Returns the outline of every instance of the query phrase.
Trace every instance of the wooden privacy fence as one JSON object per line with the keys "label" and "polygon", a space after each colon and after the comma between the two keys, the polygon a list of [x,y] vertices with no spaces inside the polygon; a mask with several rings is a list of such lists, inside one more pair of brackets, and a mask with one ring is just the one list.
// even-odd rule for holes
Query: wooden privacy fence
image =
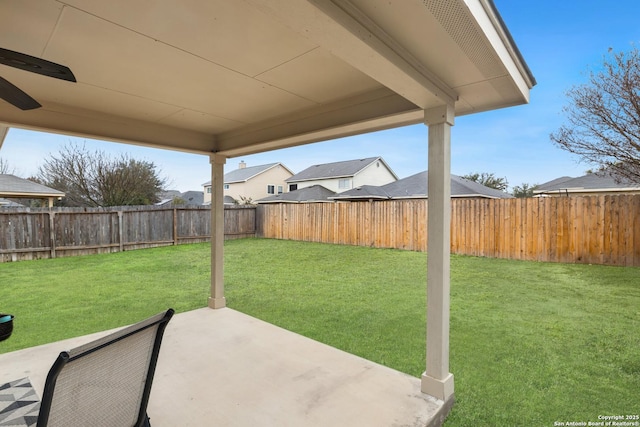
{"label": "wooden privacy fence", "polygon": [[[640,266],[640,195],[597,196],[549,198],[504,199],[452,199],[451,253],[511,259],[632,266]],[[257,235],[260,237],[427,251],[427,200],[396,200],[391,201],[259,205],[257,213]]]}
{"label": "wooden privacy fence", "polygon": [[[165,208],[143,207],[126,207],[122,208],[92,209],[62,208],[53,210],[21,211],[10,209],[0,210],[0,262],[69,256],[108,252],[114,252],[152,247],[209,241],[211,236],[211,213],[208,207]],[[224,227],[226,239],[249,237],[255,237],[255,207],[230,206],[225,208]]]}

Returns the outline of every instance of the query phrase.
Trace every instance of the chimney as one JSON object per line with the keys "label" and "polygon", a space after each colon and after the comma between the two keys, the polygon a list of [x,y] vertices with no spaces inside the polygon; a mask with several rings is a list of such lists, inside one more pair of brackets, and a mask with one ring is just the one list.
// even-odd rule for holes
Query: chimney
{"label": "chimney", "polygon": [[238,166],[239,169],[243,169],[246,168],[246,163],[243,161],[241,161]]}

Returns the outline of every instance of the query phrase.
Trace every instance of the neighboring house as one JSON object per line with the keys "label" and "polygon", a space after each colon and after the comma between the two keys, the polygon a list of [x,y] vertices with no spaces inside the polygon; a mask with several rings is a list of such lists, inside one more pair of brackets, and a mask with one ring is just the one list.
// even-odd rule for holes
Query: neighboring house
{"label": "neighboring house", "polygon": [[538,186],[534,190],[534,195],[540,197],[552,197],[576,195],[582,196],[587,195],[618,194],[640,194],[640,184],[624,179],[616,179],[605,171],[604,172],[590,173],[577,178],[565,177],[558,178]]}
{"label": "neighboring house", "polygon": [[338,194],[320,185],[314,185],[312,186],[303,188],[276,195],[271,196],[255,201],[259,204],[274,203],[300,203],[323,202],[331,202],[330,197],[334,196]]}
{"label": "neighboring house", "polygon": [[65,196],[65,193],[55,189],[9,174],[0,174],[0,197],[12,199],[18,198],[25,199],[43,199],[47,201],[48,207],[53,207],[54,201],[60,199]]}
{"label": "neighboring house", "polygon": [[188,191],[181,194],[180,198],[185,202],[184,204],[188,206],[200,206],[204,204],[204,195],[202,191]]}
{"label": "neighboring house", "polygon": [[334,192],[339,193],[358,187],[365,185],[372,185],[379,186],[393,182],[398,179],[396,175],[381,157],[372,157],[368,158],[315,165],[314,165],[292,176],[286,180],[289,191],[310,187],[316,185],[320,185]]}
{"label": "neighboring house", "polygon": [[171,206],[175,205],[180,206],[200,206],[204,204],[204,195],[202,191],[189,191],[182,193],[178,191],[174,190],[168,190],[160,196],[161,201],[155,204],[157,206]]}
{"label": "neighboring house", "polygon": [[[332,197],[333,200],[374,200],[397,199],[419,199],[428,198],[428,172],[424,171],[382,186],[371,186],[367,185],[344,192]],[[473,181],[468,180],[456,175],[451,175],[451,198],[513,198],[513,196],[505,192],[488,187]]]}
{"label": "neighboring house", "polygon": [[[287,191],[286,180],[294,174],[281,163],[272,163],[263,165],[247,167],[246,162],[240,162],[238,169],[229,172],[224,175],[224,189],[225,203],[227,203],[228,197],[232,197],[235,201],[240,202],[244,199],[254,201],[272,195],[282,194]],[[204,204],[211,204],[211,181],[204,183]]]}
{"label": "neighboring house", "polygon": [[25,206],[21,204],[7,199],[1,198],[0,199],[0,207],[25,207]]}
{"label": "neighboring house", "polygon": [[171,205],[174,199],[178,198],[181,196],[181,192],[177,190],[168,190],[158,194],[158,197],[159,201],[154,205],[159,206],[166,206]]}

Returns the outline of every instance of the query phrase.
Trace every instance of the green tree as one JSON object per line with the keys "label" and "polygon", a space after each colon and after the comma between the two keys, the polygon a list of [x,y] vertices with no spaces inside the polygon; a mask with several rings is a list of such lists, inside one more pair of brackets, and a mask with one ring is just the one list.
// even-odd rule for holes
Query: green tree
{"label": "green tree", "polygon": [[534,195],[534,190],[537,188],[538,184],[533,184],[533,185],[526,183],[524,183],[519,186],[516,186],[513,188],[512,195],[517,198],[522,198],[533,197]]}
{"label": "green tree", "polygon": [[569,104],[563,108],[567,121],[554,133],[550,135],[551,140],[561,148],[579,156],[581,160],[598,166],[599,170],[606,170],[614,176],[624,178],[640,183],[640,53],[637,47],[627,52],[615,53],[611,48],[604,58],[602,67],[599,71],[590,73],[588,82],[571,88],[567,93]]}
{"label": "green tree", "polygon": [[151,162],[132,159],[129,155],[123,154],[117,157],[111,157],[101,150],[90,151],[83,145],[69,143],[61,148],[60,152],[56,155],[52,155],[39,169],[37,178],[45,185],[65,192],[64,205],[69,206],[94,207],[153,204],[158,201],[158,195],[162,190],[167,180],[160,177],[156,166]]}
{"label": "green tree", "polygon": [[505,191],[508,187],[508,182],[506,178],[500,178],[496,177],[494,173],[480,173],[476,172],[462,176],[462,178],[479,183],[487,187],[493,188],[501,191]]}
{"label": "green tree", "polygon": [[187,204],[187,201],[183,198],[179,196],[174,196],[171,203],[174,206],[183,206]]}

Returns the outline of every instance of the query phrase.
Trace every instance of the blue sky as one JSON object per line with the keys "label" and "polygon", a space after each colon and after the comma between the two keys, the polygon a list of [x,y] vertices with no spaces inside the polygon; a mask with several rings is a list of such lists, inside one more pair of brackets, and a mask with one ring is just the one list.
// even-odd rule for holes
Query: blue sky
{"label": "blue sky", "polygon": [[[619,51],[629,50],[634,43],[640,43],[640,26],[638,22],[640,3],[636,0],[617,0],[609,2],[590,0],[550,1],[494,0],[505,22],[538,83],[531,92],[531,104],[496,111],[458,117],[452,132],[452,173],[459,175],[475,172],[488,172],[507,179],[511,187],[525,183],[542,183],[564,175],[579,176],[592,166],[578,161],[576,157],[554,146],[548,136],[563,123],[562,108],[566,103],[565,91],[572,86],[585,82],[590,69],[596,69],[609,48]],[[427,128],[423,124],[248,156],[229,159],[224,171],[234,170],[242,159],[250,166],[281,161],[295,173],[315,164],[381,155],[400,178],[405,177],[427,169]],[[201,189],[201,184],[210,179],[209,157],[176,152],[16,129],[11,129],[0,151],[0,155],[22,178],[36,174],[43,159],[69,141],[84,143],[91,149],[98,149],[110,153],[129,153],[133,158],[154,162],[170,183],[169,187],[182,191]]]}

